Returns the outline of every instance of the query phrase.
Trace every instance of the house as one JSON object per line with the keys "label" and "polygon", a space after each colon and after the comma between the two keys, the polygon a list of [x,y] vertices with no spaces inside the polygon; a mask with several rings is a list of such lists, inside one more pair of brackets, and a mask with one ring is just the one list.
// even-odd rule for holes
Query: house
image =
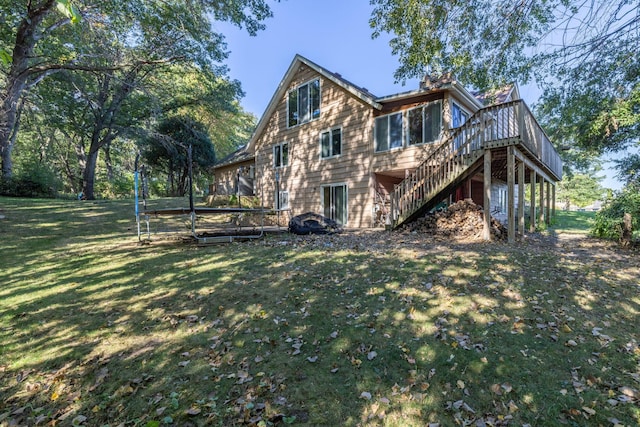
{"label": "house", "polygon": [[247,146],[245,145],[222,159],[214,167],[215,182],[209,194],[219,194],[228,195],[232,194],[249,195],[253,195],[253,183],[255,171],[254,156],[247,150]]}
{"label": "house", "polygon": [[[547,219],[554,205],[555,185],[562,177],[562,164],[556,151],[513,85],[493,94],[473,94],[450,75],[434,78],[427,75],[416,90],[380,97],[297,54],[279,84],[243,154],[254,161],[254,191],[270,208],[290,210],[294,215],[310,211],[321,213],[348,227],[400,226],[440,204],[470,198],[484,207],[486,222],[491,214],[503,213],[513,239],[517,231],[524,234],[524,187],[530,185],[531,218]],[[216,176],[239,165],[228,162],[215,170]]]}

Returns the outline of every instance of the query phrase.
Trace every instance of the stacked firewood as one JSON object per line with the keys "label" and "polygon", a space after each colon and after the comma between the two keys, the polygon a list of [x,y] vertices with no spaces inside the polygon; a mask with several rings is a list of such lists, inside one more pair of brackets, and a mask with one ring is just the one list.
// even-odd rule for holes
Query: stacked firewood
{"label": "stacked firewood", "polygon": [[[470,240],[481,240],[483,237],[483,208],[475,203],[470,199],[466,199],[457,202],[444,209],[430,213],[405,226],[404,230],[410,232],[415,232],[429,234],[437,237]],[[493,240],[502,240],[507,238],[507,230],[501,223],[492,217],[491,220],[491,234]]]}

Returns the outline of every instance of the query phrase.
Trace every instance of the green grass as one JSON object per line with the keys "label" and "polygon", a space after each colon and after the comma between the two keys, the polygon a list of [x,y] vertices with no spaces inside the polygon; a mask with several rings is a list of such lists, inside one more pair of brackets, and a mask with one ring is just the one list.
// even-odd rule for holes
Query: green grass
{"label": "green grass", "polygon": [[569,234],[584,234],[590,230],[593,225],[596,213],[594,212],[564,211],[558,210],[553,225],[555,229],[556,229]]}
{"label": "green grass", "polygon": [[[495,425],[610,425],[613,419],[626,426],[640,423],[637,397],[640,386],[640,351],[638,347],[640,261],[637,252],[622,252],[610,244],[591,240],[566,242],[543,237],[514,244],[444,244],[419,234],[380,233],[314,237],[274,236],[258,241],[201,247],[182,244],[138,244],[131,201],[78,202],[0,198],[0,251],[0,426],[11,425],[317,425],[359,425],[420,426],[432,422],[447,426],[481,421]],[[561,211],[554,230],[581,231],[582,218]]]}

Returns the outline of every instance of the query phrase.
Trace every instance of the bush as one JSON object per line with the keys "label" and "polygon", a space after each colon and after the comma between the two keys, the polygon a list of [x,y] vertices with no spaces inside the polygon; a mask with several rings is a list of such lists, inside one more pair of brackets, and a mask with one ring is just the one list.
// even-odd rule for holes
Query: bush
{"label": "bush", "polygon": [[621,238],[622,230],[623,217],[625,213],[630,213],[632,217],[632,225],[634,230],[640,230],[640,188],[635,185],[627,185],[623,190],[614,193],[612,197],[606,200],[604,206],[596,215],[594,225],[592,229],[592,234],[597,237],[617,240]]}
{"label": "bush", "polygon": [[41,198],[55,198],[57,195],[57,190],[60,186],[60,181],[53,171],[39,164],[26,165],[26,167],[12,178],[4,178],[0,180],[0,195],[14,197]]}

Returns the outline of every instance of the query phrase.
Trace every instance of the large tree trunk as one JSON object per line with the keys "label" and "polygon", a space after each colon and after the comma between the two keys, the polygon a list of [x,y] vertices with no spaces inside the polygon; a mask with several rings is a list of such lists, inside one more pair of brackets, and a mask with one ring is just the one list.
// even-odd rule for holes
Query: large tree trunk
{"label": "large tree trunk", "polygon": [[13,147],[12,140],[12,132],[16,129],[18,104],[29,79],[33,77],[29,71],[30,60],[33,55],[33,51],[39,37],[37,33],[40,26],[45,18],[54,8],[57,0],[47,0],[35,9],[29,9],[18,27],[14,48],[12,54],[12,63],[6,78],[4,87],[0,88],[0,159],[2,163],[2,177],[12,177],[12,163],[11,156]]}
{"label": "large tree trunk", "polygon": [[91,150],[86,158],[86,164],[85,168],[83,172],[83,196],[88,200],[94,200],[95,198],[94,189],[95,191],[95,173],[97,165],[98,157],[99,150]]}

